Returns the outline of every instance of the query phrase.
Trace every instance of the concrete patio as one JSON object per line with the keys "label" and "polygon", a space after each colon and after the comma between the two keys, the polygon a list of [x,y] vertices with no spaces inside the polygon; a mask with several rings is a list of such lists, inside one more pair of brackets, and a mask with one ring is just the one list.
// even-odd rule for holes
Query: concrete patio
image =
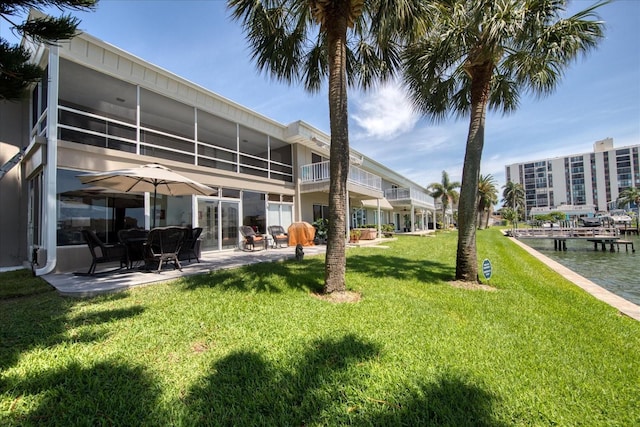
{"label": "concrete patio", "polygon": [[[202,253],[199,263],[194,260],[182,262],[182,271],[173,268],[173,264],[169,263],[159,273],[138,268],[117,270],[103,273],[100,271],[111,270],[118,267],[118,263],[112,264],[100,264],[97,274],[93,276],[79,275],[72,273],[54,273],[41,276],[63,296],[78,297],[91,297],[101,294],[121,291],[135,287],[173,280],[181,277],[206,273],[218,270],[238,267],[263,262],[274,262],[295,258],[295,246],[288,247],[251,251],[234,250],[228,251],[214,251]],[[323,245],[303,247],[305,256],[324,254],[327,247]]]}

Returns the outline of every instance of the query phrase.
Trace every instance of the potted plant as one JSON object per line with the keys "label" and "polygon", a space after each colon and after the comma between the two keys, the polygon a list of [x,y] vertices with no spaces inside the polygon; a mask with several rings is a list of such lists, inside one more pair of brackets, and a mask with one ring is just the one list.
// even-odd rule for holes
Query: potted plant
{"label": "potted plant", "polygon": [[354,229],[350,230],[350,242],[352,243],[356,243],[359,241],[361,232],[357,229]]}
{"label": "potted plant", "polygon": [[386,237],[388,238],[393,236],[394,228],[395,227],[391,224],[383,224],[381,227],[382,234]]}
{"label": "potted plant", "polygon": [[375,240],[377,237],[377,226],[374,224],[367,224],[363,226],[363,227],[359,229],[361,234],[360,235],[360,239],[365,240]]}
{"label": "potted plant", "polygon": [[328,220],[326,219],[320,218],[314,221],[312,225],[316,228],[316,231],[314,241],[315,244],[324,244],[326,243],[328,227]]}

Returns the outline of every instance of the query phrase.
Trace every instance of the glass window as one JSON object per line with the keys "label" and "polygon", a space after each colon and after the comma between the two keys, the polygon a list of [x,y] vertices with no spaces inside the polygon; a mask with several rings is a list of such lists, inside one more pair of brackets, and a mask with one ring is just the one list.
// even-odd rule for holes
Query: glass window
{"label": "glass window", "polygon": [[243,220],[242,225],[250,226],[258,233],[262,233],[266,232],[266,218],[265,195],[264,193],[259,193],[247,191],[243,191],[242,196]]}
{"label": "glass window", "polygon": [[[144,195],[140,193],[118,193],[97,187],[92,187],[81,184],[76,176],[83,172],[71,170],[58,169],[57,176],[57,242],[58,246],[84,244],[81,231],[87,229],[93,230],[104,243],[114,243],[118,241],[117,232],[122,229],[139,228],[145,228],[144,205]],[[192,226],[192,196],[174,196],[158,195],[155,207],[155,226]],[[154,213],[153,205],[154,201],[152,196],[151,215]],[[153,217],[150,226],[154,226]]]}
{"label": "glass window", "polygon": [[[192,196],[170,196],[158,194],[155,209],[155,227],[174,226],[183,226],[192,227]],[[154,215],[153,200],[153,195],[151,195],[151,215]],[[152,218],[152,227],[154,223]]]}
{"label": "glass window", "polygon": [[117,243],[117,231],[126,228],[144,228],[144,198],[142,194],[124,193],[111,193],[106,190],[96,187],[88,187],[80,183],[76,176],[82,172],[70,170],[58,169],[57,174],[57,246],[84,244],[81,232],[84,228],[95,231],[99,238],[106,243]]}
{"label": "glass window", "polygon": [[240,197],[240,190],[235,189],[223,188],[222,189],[222,197],[229,198],[234,198],[239,199]]}
{"label": "glass window", "polygon": [[313,220],[314,222],[319,219],[329,219],[329,207],[326,205],[320,205],[314,204],[313,207]]}

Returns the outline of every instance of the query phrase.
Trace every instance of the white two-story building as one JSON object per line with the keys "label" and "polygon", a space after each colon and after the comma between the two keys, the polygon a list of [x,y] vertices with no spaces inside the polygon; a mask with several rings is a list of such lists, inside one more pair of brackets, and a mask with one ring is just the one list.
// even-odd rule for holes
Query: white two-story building
{"label": "white two-story building", "polygon": [[[230,250],[239,247],[239,225],[250,225],[264,232],[269,224],[287,226],[296,221],[312,222],[327,215],[328,204],[330,136],[302,121],[283,125],[85,33],[57,46],[23,43],[32,53],[32,60],[46,70],[46,77],[32,88],[30,98],[18,103],[0,102],[0,265],[0,270],[28,265],[36,257],[38,274],[74,270],[87,264],[90,256],[80,230],[90,227],[106,242],[115,242],[118,231],[123,228],[174,225],[202,226],[202,251]],[[353,150],[348,182],[350,226],[392,223],[398,232],[434,228],[435,205],[425,188]],[[113,193],[81,184],[77,176],[85,172],[113,170],[144,165],[156,162],[216,190],[211,196],[158,196],[155,202],[149,193]]]}

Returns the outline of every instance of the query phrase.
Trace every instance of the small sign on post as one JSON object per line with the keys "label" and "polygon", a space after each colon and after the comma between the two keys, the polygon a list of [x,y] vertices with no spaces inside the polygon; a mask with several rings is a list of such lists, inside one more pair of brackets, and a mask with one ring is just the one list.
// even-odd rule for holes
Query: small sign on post
{"label": "small sign on post", "polygon": [[488,259],[484,259],[482,264],[482,268],[483,274],[486,280],[490,279],[492,275],[492,267],[491,263]]}

